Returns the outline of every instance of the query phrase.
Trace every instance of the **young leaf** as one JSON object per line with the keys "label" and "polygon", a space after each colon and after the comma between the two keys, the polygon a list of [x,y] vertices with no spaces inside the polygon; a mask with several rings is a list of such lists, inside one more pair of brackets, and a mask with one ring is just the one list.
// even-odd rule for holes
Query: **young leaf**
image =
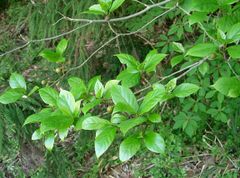
{"label": "young leaf", "polygon": [[58,44],[56,48],[56,52],[60,54],[60,55],[64,55],[62,54],[64,53],[66,49],[68,44],[68,40],[64,39],[62,39]]}
{"label": "young leaf", "polygon": [[233,42],[239,40],[240,38],[240,23],[237,23],[233,25],[227,33],[227,39],[229,39],[233,41]]}
{"label": "young leaf", "polygon": [[19,74],[15,73],[12,73],[10,77],[9,83],[11,88],[13,89],[18,88],[22,88],[26,90],[27,89],[25,80],[23,76]]}
{"label": "young leaf", "polygon": [[91,6],[90,6],[88,11],[85,13],[88,13],[98,15],[105,15],[106,13],[106,11],[102,9],[101,5],[99,4],[95,4]]}
{"label": "young leaf", "polygon": [[236,97],[240,96],[240,82],[238,78],[234,77],[221,77],[223,78],[219,78],[214,84],[213,87],[218,91],[224,95],[235,98]]}
{"label": "young leaf", "polygon": [[122,162],[129,160],[129,159],[135,155],[140,148],[141,142],[141,141],[136,135],[132,135],[134,136],[131,136],[127,138],[120,144],[119,157]]}
{"label": "young leaf", "polygon": [[39,112],[35,114],[31,115],[28,117],[27,118],[24,123],[23,126],[25,126],[27,124],[41,122],[41,120],[50,116],[52,112],[53,111],[49,108],[44,108],[46,109],[43,109]]}
{"label": "young leaf", "polygon": [[112,87],[118,85],[118,83],[121,81],[117,80],[111,80],[107,82],[105,86],[104,95],[105,98],[109,99],[111,96],[111,91]]}
{"label": "young leaf", "polygon": [[88,83],[88,88],[87,86],[88,93],[94,91],[95,83],[98,81],[96,80],[101,80],[101,76],[96,76],[92,78],[91,78]]}
{"label": "young leaf", "polygon": [[80,117],[77,121],[75,126],[75,130],[77,130],[77,131],[82,129],[82,124],[85,119],[91,116],[90,114],[86,114],[86,115]]}
{"label": "young leaf", "polygon": [[116,133],[116,128],[114,127],[107,127],[105,128],[101,131],[101,132],[95,139],[95,152],[98,159],[109,147],[112,143],[115,137]]}
{"label": "young leaf", "polygon": [[103,95],[104,91],[104,87],[102,83],[98,80],[97,80],[95,84],[95,85],[94,89],[96,98],[101,98]]}
{"label": "young leaf", "polygon": [[81,79],[77,77],[72,77],[68,79],[68,83],[70,87],[70,91],[73,95],[76,100],[80,98],[86,93],[87,93],[87,88],[84,81]]}
{"label": "young leaf", "polygon": [[185,50],[182,44],[177,42],[173,42],[173,49],[177,52],[181,53],[185,53]]}
{"label": "young leaf", "polygon": [[41,132],[40,129],[37,129],[37,131],[36,129],[32,135],[31,139],[34,140],[38,140],[42,138]]}
{"label": "young leaf", "polygon": [[177,88],[173,91],[173,95],[177,96],[175,97],[180,97],[180,98],[189,96],[194,93],[196,93],[199,89],[199,87],[197,85],[188,83],[184,83],[180,85],[176,87]]}
{"label": "young leaf", "polygon": [[217,46],[211,43],[206,43],[202,44],[198,44],[191,48],[191,50],[190,48],[186,54],[186,56],[202,57],[204,57],[208,56],[212,54],[217,50]]}
{"label": "young leaf", "polygon": [[140,77],[140,72],[138,70],[130,68],[129,68],[127,69],[126,69],[120,73],[119,74],[117,77],[118,80],[121,80],[122,85],[125,87],[131,88],[132,87],[137,85],[138,84],[139,84],[141,76]]}
{"label": "young leaf", "polygon": [[64,129],[60,129],[59,132],[59,137],[63,142],[66,137],[67,137],[68,133],[68,128],[62,128]]}
{"label": "young leaf", "polygon": [[16,88],[14,89],[10,89],[4,92],[0,97],[0,103],[4,104],[8,104],[13,103],[20,99],[24,95],[25,91],[25,89],[21,88]]}
{"label": "young leaf", "polygon": [[61,90],[59,96],[57,103],[58,106],[60,110],[64,113],[69,114],[67,115],[72,115],[74,113],[75,107],[75,100],[73,94],[65,90]]}
{"label": "young leaf", "polygon": [[39,91],[40,96],[43,101],[47,104],[51,105],[52,106],[57,106],[57,101],[59,96],[58,95],[57,91],[50,87],[44,87],[46,88],[41,88]]}
{"label": "young leaf", "polygon": [[121,53],[121,54],[114,55],[119,59],[119,60],[122,64],[126,64],[128,68],[137,69],[140,64],[133,56],[126,54]]}
{"label": "young leaf", "polygon": [[165,151],[165,143],[163,138],[159,134],[152,131],[148,132],[144,135],[144,142],[146,147],[151,151],[157,153],[161,153],[162,155]]}
{"label": "young leaf", "polygon": [[118,8],[123,4],[125,0],[114,0],[114,1],[111,7],[110,12],[112,12],[116,10]]}
{"label": "young leaf", "polygon": [[55,52],[48,49],[46,49],[44,50],[38,55],[46,59],[51,62],[64,62],[65,60],[64,56],[63,58],[61,54]]}
{"label": "young leaf", "polygon": [[84,115],[90,110],[101,103],[101,99],[94,99],[94,100],[90,102],[83,106],[85,107],[82,108],[82,112],[84,113]]}
{"label": "young leaf", "polygon": [[131,90],[122,86],[113,86],[112,89],[111,93],[112,99],[115,105],[121,106],[122,108],[127,109],[124,111],[131,113],[137,113],[139,107],[135,96],[134,95]]}
{"label": "young leaf", "polygon": [[174,57],[171,59],[171,66],[174,67],[178,64],[180,63],[184,60],[184,56],[183,55],[179,55]]}
{"label": "young leaf", "polygon": [[46,140],[45,138],[44,144],[47,149],[51,151],[53,147],[54,143],[54,137],[55,137],[53,133],[52,133],[48,135],[47,134]]}
{"label": "young leaf", "polygon": [[238,59],[239,58],[240,60],[240,45],[234,45],[236,46],[231,46],[227,48],[228,53],[230,57],[234,59]]}
{"label": "young leaf", "polygon": [[150,114],[148,117],[148,120],[153,123],[158,123],[162,121],[161,119],[161,115],[156,113],[152,113],[154,114]]}
{"label": "young leaf", "polygon": [[141,124],[146,121],[146,119],[142,117],[138,117],[138,118],[131,119],[124,121],[122,121],[119,125],[121,131],[124,135],[131,129],[136,126]]}
{"label": "young leaf", "polygon": [[177,83],[177,78],[175,78],[171,79],[165,86],[166,90],[166,92],[170,92],[168,93],[172,92],[172,89],[173,91],[176,87]]}
{"label": "young leaf", "polygon": [[146,57],[144,61],[144,71],[145,71],[149,73],[150,72],[152,72],[156,70],[156,66],[166,57],[166,54],[159,54],[158,55],[157,50],[153,50],[149,52]]}
{"label": "young leaf", "polygon": [[198,67],[200,68],[198,68],[200,73],[204,76],[209,70],[209,64],[206,62],[205,62]]}
{"label": "young leaf", "polygon": [[84,119],[84,121],[82,123],[82,129],[87,130],[97,130],[102,128],[106,126],[111,124],[110,122],[104,119],[102,119],[96,116],[91,116],[89,117]]}
{"label": "young leaf", "polygon": [[126,118],[126,117],[120,114],[114,114],[111,118],[111,123],[115,124],[119,124],[127,119]]}
{"label": "young leaf", "polygon": [[102,9],[106,12],[108,12],[110,10],[112,3],[113,0],[98,0],[99,3]]}

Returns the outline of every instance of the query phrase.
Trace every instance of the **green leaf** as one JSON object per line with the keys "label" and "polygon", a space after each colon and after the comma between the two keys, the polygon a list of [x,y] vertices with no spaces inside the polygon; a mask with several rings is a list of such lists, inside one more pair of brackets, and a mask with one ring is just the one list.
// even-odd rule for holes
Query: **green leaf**
{"label": "green leaf", "polygon": [[202,22],[206,20],[207,20],[207,13],[203,12],[193,12],[189,17],[189,25],[192,25],[196,23]]}
{"label": "green leaf", "polygon": [[227,39],[229,39],[233,41],[233,42],[239,40],[240,40],[240,23],[237,23],[235,24],[231,27],[227,33]]}
{"label": "green leaf", "polygon": [[119,8],[125,1],[126,0],[114,0],[114,1],[111,7],[110,12],[112,12]]}
{"label": "green leaf", "polygon": [[8,104],[13,103],[20,99],[24,95],[25,91],[25,89],[21,88],[16,88],[14,89],[10,89],[4,92],[0,97],[0,103],[4,104]]}
{"label": "green leaf", "polygon": [[172,79],[165,85],[166,91],[167,92],[169,93],[173,91],[171,90],[174,90],[176,88],[177,82],[177,78],[174,78]]}
{"label": "green leaf", "polygon": [[122,162],[129,160],[129,159],[135,155],[140,148],[141,142],[141,141],[136,135],[132,135],[134,136],[131,136],[127,138],[120,144],[119,157]]}
{"label": "green leaf", "polygon": [[176,88],[173,92],[173,93],[176,97],[180,97],[180,98],[189,96],[194,93],[196,93],[199,89],[199,87],[197,85],[189,83],[183,83],[178,86]]}
{"label": "green leaf", "polygon": [[164,88],[160,89],[160,88],[149,92],[144,98],[144,99],[141,105],[140,104],[139,113],[142,114],[143,114],[150,111],[153,108],[160,102],[164,100],[165,90]]}
{"label": "green leaf", "polygon": [[42,135],[40,129],[37,129],[37,131],[36,129],[32,135],[31,139],[34,140],[38,140],[42,138]]}
{"label": "green leaf", "polygon": [[214,84],[213,87],[218,91],[224,95],[227,96],[235,98],[236,97],[240,96],[240,80],[238,78],[234,77],[221,77],[223,78],[219,78]]}
{"label": "green leaf", "polygon": [[201,44],[198,44],[191,48],[191,50],[190,48],[186,54],[188,56],[200,57],[204,57],[208,56],[212,54],[217,50],[217,46],[213,45],[215,44],[209,43],[205,43]]}
{"label": "green leaf", "polygon": [[51,115],[52,111],[50,108],[46,108],[44,109],[43,109],[39,112],[35,114],[33,114],[28,117],[27,118],[24,123],[23,126],[25,126],[27,124],[41,122],[42,119],[47,118]]}
{"label": "green leaf", "polygon": [[159,54],[158,55],[157,50],[153,50],[149,52],[146,57],[143,63],[144,63],[144,71],[149,72],[147,73],[151,72],[156,71],[156,67],[166,56],[166,54]]}
{"label": "green leaf", "polygon": [[67,137],[68,133],[68,128],[62,128],[64,129],[60,129],[59,132],[59,137],[63,142],[66,137]]}
{"label": "green leaf", "polygon": [[69,114],[67,115],[72,115],[74,113],[75,107],[75,100],[73,94],[65,90],[61,90],[59,96],[57,103],[58,106],[60,110],[64,113]]}
{"label": "green leaf", "polygon": [[40,96],[43,101],[47,104],[51,105],[52,106],[57,106],[57,102],[59,95],[58,97],[58,93],[57,91],[50,87],[44,87],[46,88],[41,88],[39,91]]}
{"label": "green leaf", "polygon": [[165,143],[163,138],[159,134],[152,131],[148,132],[144,135],[144,142],[146,147],[151,151],[157,153],[161,153],[162,155],[165,151]]}
{"label": "green leaf", "polygon": [[98,80],[97,80],[95,84],[95,85],[94,89],[96,98],[101,98],[103,95],[104,91],[104,87],[102,83]]}
{"label": "green leaf", "polygon": [[112,87],[118,85],[120,81],[118,80],[111,80],[107,82],[105,86],[104,97],[108,99],[111,98],[111,91]]}
{"label": "green leaf", "polygon": [[95,83],[98,81],[96,80],[101,80],[101,76],[96,76],[94,77],[89,80],[87,90],[88,88],[88,92],[90,92],[94,91]]}
{"label": "green leaf", "polygon": [[115,105],[121,106],[121,107],[125,109],[125,113],[126,112],[133,113],[131,114],[137,113],[139,107],[137,102],[136,98],[131,90],[122,86],[113,86],[112,89],[111,93],[112,99]]}
{"label": "green leaf", "polygon": [[119,125],[121,131],[124,135],[131,129],[136,126],[141,124],[147,120],[143,117],[137,117],[139,118],[135,118],[124,121],[122,121]]}
{"label": "green leaf", "polygon": [[119,60],[122,64],[126,64],[128,68],[130,68],[137,69],[140,64],[133,56],[126,54],[121,53],[121,54],[114,55],[119,59]]}
{"label": "green leaf", "polygon": [[73,95],[76,100],[80,98],[86,93],[87,93],[87,88],[84,81],[81,79],[77,77],[72,77],[68,79],[68,83],[70,87],[70,91]]}
{"label": "green leaf", "polygon": [[181,53],[185,53],[185,50],[182,44],[177,42],[173,42],[173,49],[177,52]]}
{"label": "green leaf", "polygon": [[54,143],[54,137],[55,137],[53,133],[49,134],[46,138],[44,142],[45,147],[49,150],[51,151],[53,147]]}
{"label": "green leaf", "polygon": [[227,48],[228,53],[231,58],[236,59],[240,58],[240,45],[234,45],[236,46],[231,46]]}
{"label": "green leaf", "polygon": [[25,80],[23,76],[19,74],[15,73],[12,73],[10,77],[9,83],[11,88],[13,89],[18,88],[22,88],[26,90],[27,89]]}
{"label": "green leaf", "polygon": [[107,127],[105,128],[101,131],[101,132],[95,139],[95,152],[98,159],[108,148],[109,148],[113,141],[115,137],[116,133],[116,128],[112,127]]}
{"label": "green leaf", "polygon": [[91,6],[90,6],[88,11],[85,12],[88,13],[98,15],[105,15],[106,14],[106,10],[105,12],[100,5],[101,4],[95,4]]}
{"label": "green leaf", "polygon": [[126,117],[124,115],[118,114],[114,114],[111,118],[111,123],[116,124],[118,124],[126,120]]}
{"label": "green leaf", "polygon": [[90,102],[83,106],[85,107],[82,108],[82,112],[84,113],[84,115],[90,110],[101,103],[101,99],[94,99],[94,100]]}
{"label": "green leaf", "polygon": [[129,68],[126,69],[120,73],[119,74],[117,77],[118,80],[121,80],[122,85],[125,87],[131,88],[132,87],[137,85],[138,83],[139,85],[140,79],[140,72],[137,70]]}
{"label": "green leaf", "polygon": [[61,56],[63,55],[60,54],[55,52],[48,49],[44,49],[39,55],[40,56],[51,62],[64,62],[65,60],[65,58]]}
{"label": "green leaf", "polygon": [[84,121],[82,123],[82,129],[87,130],[97,130],[102,128],[106,126],[111,124],[110,122],[104,119],[102,119],[96,116],[91,116],[89,117],[84,119]]}
{"label": "green leaf", "polygon": [[198,69],[200,73],[204,76],[209,70],[209,64],[206,62],[205,62],[201,64]]}
{"label": "green leaf", "polygon": [[174,67],[178,64],[180,63],[184,60],[184,56],[183,55],[179,55],[174,57],[171,59],[171,66]]}
{"label": "green leaf", "polygon": [[108,12],[110,10],[112,3],[113,0],[98,0],[98,2],[103,10],[106,12]]}
{"label": "green leaf", "polygon": [[158,123],[162,121],[161,119],[161,115],[156,113],[152,113],[154,114],[150,114],[148,117],[148,120],[153,123]]}
{"label": "green leaf", "polygon": [[64,55],[62,54],[64,53],[66,49],[68,44],[68,40],[64,39],[62,39],[58,44],[56,48],[56,52],[60,54],[60,55]]}
{"label": "green leaf", "polygon": [[77,130],[77,131],[82,129],[82,124],[85,119],[91,116],[90,114],[86,114],[86,115],[80,117],[77,121],[75,126],[75,130]]}

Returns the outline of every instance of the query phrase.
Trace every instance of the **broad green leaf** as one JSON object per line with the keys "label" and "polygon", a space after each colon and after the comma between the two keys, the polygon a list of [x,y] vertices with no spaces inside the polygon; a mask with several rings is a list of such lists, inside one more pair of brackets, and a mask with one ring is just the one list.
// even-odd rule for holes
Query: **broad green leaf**
{"label": "broad green leaf", "polygon": [[112,3],[113,0],[98,0],[98,2],[103,10],[106,12],[108,12],[110,10]]}
{"label": "broad green leaf", "polygon": [[173,49],[177,52],[181,53],[185,53],[185,50],[182,44],[177,42],[173,42]]}
{"label": "broad green leaf", "polygon": [[125,0],[114,0],[114,1],[111,7],[110,12],[112,12],[116,10],[118,8],[123,4]]}
{"label": "broad green leaf", "polygon": [[190,48],[186,54],[188,56],[200,57],[204,57],[208,56],[212,54],[217,50],[217,46],[213,45],[215,44],[209,43],[205,43],[201,44],[198,44],[191,48],[191,50]]}
{"label": "broad green leaf", "polygon": [[184,60],[184,56],[183,55],[179,55],[174,57],[171,59],[171,66],[174,67],[178,64],[180,63]]}
{"label": "broad green leaf", "polygon": [[160,102],[164,100],[165,90],[164,88],[160,89],[156,89],[152,91],[151,91],[145,96],[143,101],[141,105],[140,104],[139,113],[142,114],[143,114],[150,111],[152,109]]}
{"label": "broad green leaf", "polygon": [[68,134],[68,128],[62,128],[64,129],[59,129],[59,137],[63,142],[65,138],[66,138]]}
{"label": "broad green leaf", "polygon": [[192,25],[196,23],[202,22],[206,20],[207,20],[207,13],[203,12],[193,12],[189,17],[189,25]]}
{"label": "broad green leaf", "polygon": [[112,127],[107,127],[105,128],[101,131],[101,132],[95,139],[95,152],[98,159],[108,148],[109,148],[113,141],[115,137],[116,133],[116,128]]}
{"label": "broad green leaf", "polygon": [[235,98],[236,97],[240,96],[240,80],[238,78],[234,77],[221,77],[223,78],[219,78],[214,84],[213,87],[218,91],[224,95]]}
{"label": "broad green leaf", "polygon": [[119,60],[122,64],[126,64],[128,68],[130,68],[137,69],[140,64],[133,56],[126,54],[121,53],[121,54],[114,55],[119,59]]}
{"label": "broad green leaf", "polygon": [[54,143],[54,137],[55,137],[53,133],[52,133],[48,135],[47,134],[46,140],[45,138],[44,144],[47,149],[51,151],[53,147]]}
{"label": "broad green leaf", "polygon": [[159,54],[158,55],[157,50],[153,50],[149,52],[146,57],[144,61],[144,71],[149,72],[147,73],[151,72],[156,71],[156,67],[166,56],[166,54]]}
{"label": "broad green leaf", "polygon": [[240,45],[234,45],[236,46],[231,46],[227,48],[228,53],[231,58],[236,59],[240,58]]}
{"label": "broad green leaf", "polygon": [[119,124],[127,119],[126,118],[124,115],[118,114],[114,114],[111,118],[111,123],[115,124]]}
{"label": "broad green leaf", "polygon": [[125,87],[131,88],[132,87],[137,85],[138,83],[139,85],[140,79],[140,72],[134,69],[129,68],[127,69],[126,69],[120,73],[119,74],[117,77],[118,80],[121,80],[122,85]]}
{"label": "broad green leaf", "polygon": [[240,40],[240,23],[237,23],[233,25],[227,33],[227,39],[229,39],[233,41],[235,41]]}
{"label": "broad green leaf", "polygon": [[200,73],[204,76],[209,70],[209,64],[206,62],[205,62],[201,64],[198,69]]}
{"label": "broad green leaf", "polygon": [[37,131],[36,129],[32,135],[31,139],[34,140],[38,140],[42,138],[42,135],[40,129],[37,129]]}
{"label": "broad green leaf", "polygon": [[127,138],[120,144],[119,157],[122,162],[126,161],[133,157],[137,152],[140,149],[141,141],[138,137],[139,136],[134,135],[132,136],[131,136]]}
{"label": "broad green leaf", "polygon": [[161,153],[162,155],[165,151],[165,143],[163,138],[159,134],[152,131],[148,132],[144,135],[144,142],[146,147],[151,151],[157,153]]}
{"label": "broad green leaf", "polygon": [[102,128],[106,126],[111,124],[110,122],[104,119],[102,119],[96,116],[91,116],[89,117],[84,119],[84,121],[82,123],[82,129],[87,130],[97,130]]}
{"label": "broad green leaf", "polygon": [[77,130],[77,131],[82,129],[82,124],[85,119],[91,116],[90,114],[85,114],[87,115],[82,116],[79,118],[78,119],[75,126],[75,130]]}
{"label": "broad green leaf", "polygon": [[240,0],[218,0],[218,3],[222,5],[230,5],[235,3],[239,1]]}
{"label": "broad green leaf", "polygon": [[101,4],[95,4],[91,6],[90,6],[88,11],[86,13],[94,14],[98,15],[102,15],[106,14],[106,10],[105,12],[100,5]]}
{"label": "broad green leaf", "polygon": [[103,95],[104,91],[104,87],[102,83],[98,80],[97,80],[94,87],[95,94],[96,98],[101,98]]}
{"label": "broad green leaf", "polygon": [[57,106],[57,102],[59,95],[58,97],[58,93],[57,91],[50,87],[44,87],[46,88],[41,88],[39,91],[40,96],[43,101],[47,104],[51,105],[52,106]]}
{"label": "broad green leaf", "polygon": [[66,49],[68,44],[68,40],[64,39],[62,39],[58,44],[56,48],[56,52],[60,54],[61,56],[65,51]]}
{"label": "broad green leaf", "polygon": [[176,87],[177,83],[177,78],[175,78],[171,79],[165,86],[166,90],[166,92],[170,92],[168,93],[172,92],[172,89],[173,91]]}
{"label": "broad green leaf", "polygon": [[113,86],[118,85],[120,81],[118,80],[111,80],[109,81],[105,84],[104,97],[108,99],[111,97],[111,90]]}
{"label": "broad green leaf", "polygon": [[96,76],[94,77],[89,80],[87,90],[88,88],[88,92],[90,92],[94,91],[94,87],[96,82],[98,81],[96,80],[101,80],[101,76]]}
{"label": "broad green leaf", "polygon": [[1,96],[0,94],[0,103],[4,104],[8,104],[13,103],[20,99],[24,95],[25,91],[25,89],[21,88],[16,88],[14,89],[9,89],[5,91],[4,92]]}
{"label": "broad green leaf", "polygon": [[119,125],[121,131],[124,135],[131,129],[136,126],[141,124],[147,120],[143,117],[139,117],[137,118],[129,119],[125,121],[122,121]]}
{"label": "broad green leaf", "polygon": [[75,107],[75,100],[73,94],[65,90],[61,90],[59,96],[57,103],[58,106],[60,110],[64,113],[69,114],[67,115],[72,115],[74,113]]}
{"label": "broad green leaf", "polygon": [[73,95],[75,99],[79,99],[80,98],[86,93],[87,93],[87,88],[84,81],[81,79],[77,77],[72,77],[68,79],[68,83],[70,87],[70,91]]}
{"label": "broad green leaf", "polygon": [[46,108],[44,109],[43,109],[39,112],[35,114],[33,114],[28,117],[27,118],[24,123],[23,126],[25,126],[27,124],[41,122],[42,119],[47,118],[51,115],[52,111],[50,108]]}
{"label": "broad green leaf", "polygon": [[84,115],[90,110],[101,103],[101,99],[94,99],[94,100],[90,102],[83,106],[82,111],[84,114]]}
{"label": "broad green leaf", "polygon": [[19,74],[15,73],[12,73],[10,77],[9,83],[11,88],[15,89],[16,88],[22,88],[26,90],[27,89],[25,80],[23,76]]}
{"label": "broad green leaf", "polygon": [[133,113],[131,114],[137,113],[139,107],[135,96],[131,90],[122,86],[113,86],[112,89],[111,93],[112,99],[114,103],[114,104],[119,106],[124,107],[125,111],[126,112]]}
{"label": "broad green leaf", "polygon": [[154,114],[150,114],[148,117],[148,120],[153,123],[158,123],[162,121],[161,119],[161,115],[156,113],[152,113]]}
{"label": "broad green leaf", "polygon": [[199,87],[197,85],[189,83],[183,83],[178,86],[176,88],[173,92],[173,95],[177,96],[175,97],[180,97],[180,98],[189,96],[194,93],[196,93],[199,89]]}
{"label": "broad green leaf", "polygon": [[64,62],[65,60],[64,56],[63,58],[61,54],[55,52],[48,49],[46,49],[44,50],[38,55],[46,59],[51,62]]}

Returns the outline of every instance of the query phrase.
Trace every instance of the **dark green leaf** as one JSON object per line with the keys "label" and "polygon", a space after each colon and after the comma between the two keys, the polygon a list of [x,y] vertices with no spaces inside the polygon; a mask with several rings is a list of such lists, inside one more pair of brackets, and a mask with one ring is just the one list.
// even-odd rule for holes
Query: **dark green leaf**
{"label": "dark green leaf", "polygon": [[229,54],[231,58],[236,59],[240,58],[240,45],[234,45],[236,46],[231,46],[227,48],[228,54]]}

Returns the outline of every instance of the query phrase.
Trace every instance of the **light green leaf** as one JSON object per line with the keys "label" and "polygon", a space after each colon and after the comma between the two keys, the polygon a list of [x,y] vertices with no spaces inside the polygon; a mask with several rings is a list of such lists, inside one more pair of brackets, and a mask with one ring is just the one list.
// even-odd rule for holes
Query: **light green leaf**
{"label": "light green leaf", "polygon": [[189,96],[194,93],[196,93],[199,89],[199,87],[197,85],[189,83],[183,83],[178,86],[176,88],[173,92],[173,95],[177,96],[175,97],[180,97],[180,98]]}
{"label": "light green leaf", "polygon": [[188,56],[200,57],[204,57],[208,56],[212,54],[217,50],[217,46],[213,45],[215,44],[209,43],[205,43],[201,44],[198,44],[191,48],[191,50],[190,48],[186,54]]}
{"label": "light green leaf", "polygon": [[227,33],[227,39],[229,39],[233,41],[233,42],[239,40],[240,40],[240,23],[237,23],[233,25]]}
{"label": "light green leaf", "polygon": [[120,144],[119,157],[122,162],[126,161],[133,157],[137,152],[140,149],[141,141],[136,135],[132,135],[134,136],[131,136],[127,138]]}
{"label": "light green leaf", "polygon": [[98,159],[108,148],[109,148],[113,141],[115,137],[116,133],[116,128],[112,127],[107,127],[105,128],[101,131],[101,132],[95,139],[95,152]]}
{"label": "light green leaf", "polygon": [[112,12],[116,10],[118,8],[123,4],[125,0],[114,0],[114,1],[111,7],[110,12]]}
{"label": "light green leaf", "polygon": [[126,118],[124,115],[118,114],[114,114],[111,118],[111,123],[115,124],[119,124],[127,119]]}
{"label": "light green leaf", "polygon": [[166,90],[166,92],[170,92],[168,93],[172,92],[172,89],[173,91],[176,87],[177,83],[177,78],[175,78],[171,79],[165,86]]}
{"label": "light green leaf", "polygon": [[68,128],[62,128],[64,129],[59,129],[59,137],[63,142],[65,138],[66,138],[68,134]]}
{"label": "light green leaf", "polygon": [[240,96],[240,80],[238,78],[234,77],[221,77],[223,78],[219,78],[214,84],[213,87],[218,91],[224,95],[235,98],[236,97]]}
{"label": "light green leaf", "polygon": [[46,108],[44,109],[43,109],[39,112],[35,114],[33,114],[28,117],[27,118],[24,123],[23,126],[25,126],[27,124],[41,122],[42,119],[47,118],[51,115],[52,111],[50,108]]}
{"label": "light green leaf", "polygon": [[80,117],[77,121],[75,126],[75,130],[77,130],[77,131],[82,129],[82,124],[85,119],[91,116],[90,114],[86,114],[86,115]]}
{"label": "light green leaf", "polygon": [[137,102],[136,98],[131,90],[122,86],[113,86],[112,89],[111,93],[112,99],[114,103],[114,104],[119,106],[124,107],[125,111],[126,112],[133,113],[131,114],[137,113],[139,107]]}
{"label": "light green leaf", "polygon": [[59,96],[57,103],[58,106],[60,110],[64,113],[69,114],[67,115],[72,115],[74,113],[75,107],[75,100],[73,94],[65,90],[61,90]]}
{"label": "light green leaf", "polygon": [[10,77],[9,83],[11,88],[13,89],[18,88],[22,88],[26,90],[27,89],[25,80],[23,76],[19,74],[15,73],[12,73]]}
{"label": "light green leaf", "polygon": [[101,99],[94,99],[94,100],[90,102],[83,106],[85,107],[82,108],[82,112],[84,113],[84,115],[90,110],[101,103]]}
{"label": "light green leaf", "polygon": [[177,52],[181,53],[185,53],[185,50],[182,44],[177,42],[173,42],[173,49]]}
{"label": "light green leaf", "polygon": [[96,76],[94,77],[89,80],[87,90],[88,88],[88,92],[90,92],[94,91],[94,87],[97,80],[101,80],[101,76]]}
{"label": "light green leaf", "polygon": [[65,58],[61,56],[63,55],[60,54],[55,52],[48,49],[44,49],[39,55],[40,56],[51,62],[64,62],[65,60]]}
{"label": "light green leaf", "polygon": [[203,12],[193,12],[189,17],[189,25],[192,25],[196,23],[202,22],[206,20],[207,20],[207,13]]}
{"label": "light green leaf", "polygon": [[98,2],[103,10],[106,12],[108,12],[110,10],[112,3],[113,0],[98,0]]}
{"label": "light green leaf", "polygon": [[50,87],[44,87],[46,88],[41,88],[39,91],[40,96],[43,101],[47,104],[51,105],[52,106],[57,106],[57,102],[59,95],[58,97],[58,93],[57,91]]}
{"label": "light green leaf", "polygon": [[174,57],[171,59],[171,66],[174,67],[178,64],[180,63],[184,60],[184,56],[183,55],[179,55]]}
{"label": "light green leaf", "polygon": [[70,87],[70,91],[73,95],[76,100],[80,98],[86,93],[87,93],[87,88],[84,81],[81,79],[77,77],[72,77],[68,79],[68,83]]}
{"label": "light green leaf", "polygon": [[105,12],[100,5],[101,4],[95,4],[91,6],[90,6],[88,11],[85,13],[88,13],[98,15],[105,15],[106,14],[106,10]]}
{"label": "light green leaf", "polygon": [[56,52],[60,54],[61,56],[65,51],[66,49],[68,44],[68,40],[64,39],[62,39],[58,44],[56,48]]}
{"label": "light green leaf", "polygon": [[198,69],[200,73],[204,76],[209,70],[209,64],[206,62],[205,62],[201,64]]}
{"label": "light green leaf", "polygon": [[144,142],[146,147],[151,151],[157,153],[161,153],[162,155],[165,151],[165,143],[163,138],[159,134],[152,131],[148,132],[144,135]]}
{"label": "light green leaf", "polygon": [[111,124],[110,122],[104,119],[102,119],[96,116],[91,116],[89,117],[84,119],[84,121],[82,123],[82,129],[87,130],[97,130],[102,128],[106,126]]}
{"label": "light green leaf", "polygon": [[101,98],[103,95],[104,91],[104,87],[102,83],[98,80],[97,80],[95,84],[95,85],[94,89],[96,98]]}
{"label": "light green leaf", "polygon": [[148,120],[153,123],[158,123],[162,121],[161,119],[161,115],[156,113],[152,113],[154,114],[150,114],[148,117]]}
{"label": "light green leaf", "polygon": [[109,81],[105,84],[105,86],[104,97],[108,99],[111,97],[111,90],[113,86],[118,85],[120,81],[118,80],[111,80]]}
{"label": "light green leaf", "polygon": [[37,131],[36,129],[32,135],[31,139],[34,140],[38,140],[42,138],[41,132],[40,129],[37,129]]}
{"label": "light green leaf", "polygon": [[0,97],[0,103],[4,104],[8,104],[13,103],[20,99],[24,95],[25,91],[25,89],[21,88],[16,88],[14,89],[10,89],[6,91],[4,91],[4,92]]}
{"label": "light green leaf", "polygon": [[117,77],[118,80],[121,80],[122,85],[125,87],[131,88],[132,87],[137,85],[138,83],[139,85],[140,79],[140,72],[137,70],[129,68],[126,69],[120,73],[119,74]]}
{"label": "light green leaf", "polygon": [[130,68],[137,69],[140,64],[133,56],[126,54],[121,53],[121,54],[114,55],[119,59],[119,60],[122,64],[126,64],[128,68]]}
{"label": "light green leaf", "polygon": [[46,138],[44,142],[45,147],[49,150],[51,151],[53,147],[54,143],[54,137],[55,137],[53,133],[49,134]]}
{"label": "light green leaf", "polygon": [[141,124],[146,121],[146,118],[142,117],[137,117],[139,118],[135,118],[124,121],[122,121],[119,125],[121,131],[124,135],[131,129],[136,126]]}
{"label": "light green leaf", "polygon": [[153,50],[149,52],[146,57],[144,61],[144,71],[149,72],[147,73],[151,72],[156,71],[156,67],[166,56],[166,54],[159,54],[158,55],[157,50]]}
{"label": "light green leaf", "polygon": [[228,53],[231,58],[236,59],[240,58],[240,45],[234,45],[236,46],[231,46],[227,48]]}

